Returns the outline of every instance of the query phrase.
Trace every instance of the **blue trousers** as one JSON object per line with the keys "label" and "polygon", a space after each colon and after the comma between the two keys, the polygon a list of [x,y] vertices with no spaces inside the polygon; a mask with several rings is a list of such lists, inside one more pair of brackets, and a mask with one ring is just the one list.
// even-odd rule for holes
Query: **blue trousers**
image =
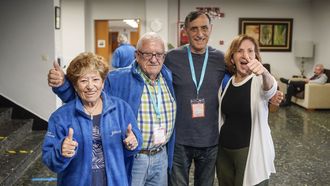
{"label": "blue trousers", "polygon": [[136,154],[134,160],[132,170],[132,186],[167,186],[168,180],[167,174],[168,162],[168,158],[166,148],[165,146],[162,151],[154,155],[149,155],[138,153],[140,154]]}

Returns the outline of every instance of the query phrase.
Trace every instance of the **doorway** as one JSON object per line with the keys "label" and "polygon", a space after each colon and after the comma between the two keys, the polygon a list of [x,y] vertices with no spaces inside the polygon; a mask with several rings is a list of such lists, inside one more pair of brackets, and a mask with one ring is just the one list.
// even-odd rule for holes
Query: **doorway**
{"label": "doorway", "polygon": [[107,20],[95,20],[95,53],[104,57],[106,61],[108,61],[110,66],[110,70],[112,67],[111,62],[112,54],[117,47],[118,47],[118,43],[117,38],[119,34],[123,34],[127,37],[130,44],[136,47],[137,42],[140,36],[140,20],[138,19],[111,19]]}

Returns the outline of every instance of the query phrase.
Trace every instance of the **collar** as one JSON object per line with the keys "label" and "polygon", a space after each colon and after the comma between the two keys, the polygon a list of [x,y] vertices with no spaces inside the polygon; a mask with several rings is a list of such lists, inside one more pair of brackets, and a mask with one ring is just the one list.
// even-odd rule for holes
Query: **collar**
{"label": "collar", "polygon": [[[107,112],[113,109],[115,109],[116,105],[115,105],[110,97],[103,91],[102,90],[101,97],[103,106],[102,113],[102,114]],[[79,113],[89,118],[89,116],[85,113],[84,109],[83,104],[80,97],[77,96],[75,102],[75,107],[78,112]]]}
{"label": "collar", "polygon": [[153,86],[155,83],[155,82],[159,81],[161,76],[162,76],[161,73],[159,73],[155,81],[152,81],[142,70],[138,65],[137,70],[138,73],[146,83]]}

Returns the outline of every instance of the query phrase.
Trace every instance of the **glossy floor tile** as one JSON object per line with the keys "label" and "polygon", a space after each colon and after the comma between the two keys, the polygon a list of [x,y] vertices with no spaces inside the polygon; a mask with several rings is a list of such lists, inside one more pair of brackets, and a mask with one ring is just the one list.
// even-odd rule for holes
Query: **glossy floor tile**
{"label": "glossy floor tile", "polygon": [[276,153],[275,164],[277,173],[271,176],[270,185],[330,185],[330,110],[322,110],[308,111],[300,107],[294,105],[290,107],[280,108],[276,113],[270,113],[269,118]]}

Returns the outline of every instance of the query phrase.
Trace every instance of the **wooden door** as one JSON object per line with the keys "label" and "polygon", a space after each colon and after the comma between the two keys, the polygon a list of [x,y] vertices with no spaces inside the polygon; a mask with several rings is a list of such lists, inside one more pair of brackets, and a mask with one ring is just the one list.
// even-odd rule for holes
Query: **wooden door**
{"label": "wooden door", "polygon": [[132,44],[135,48],[136,47],[138,39],[139,39],[139,32],[130,32],[130,40],[131,46]]}
{"label": "wooden door", "polygon": [[109,31],[108,24],[108,20],[95,20],[95,53],[104,57],[104,58],[108,63],[109,59],[109,40],[108,29]]}

